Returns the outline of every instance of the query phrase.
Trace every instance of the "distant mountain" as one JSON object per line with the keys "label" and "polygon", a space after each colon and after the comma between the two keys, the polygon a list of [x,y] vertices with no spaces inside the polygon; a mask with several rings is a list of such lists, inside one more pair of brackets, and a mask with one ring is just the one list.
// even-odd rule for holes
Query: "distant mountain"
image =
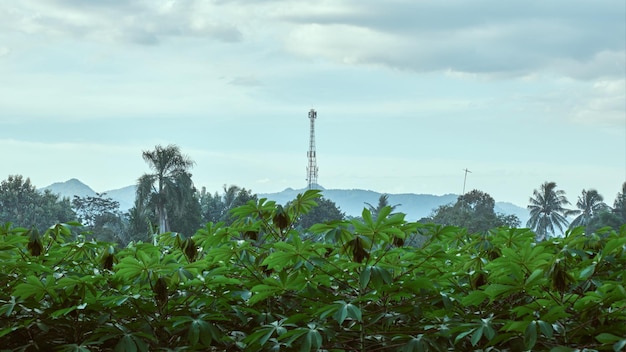
{"label": "distant mountain", "polygon": [[111,198],[119,202],[120,206],[120,210],[124,212],[128,210],[134,206],[136,194],[136,189],[137,189],[136,185],[130,185],[132,186],[127,186],[119,189],[111,190],[105,192],[107,197]]}
{"label": "distant mountain", "polygon": [[96,192],[91,188],[77,179],[73,178],[67,181],[54,183],[46,187],[42,188],[42,190],[49,190],[53,193],[58,194],[62,197],[67,197],[71,200],[75,195],[80,197],[95,196]]}
{"label": "distant mountain", "polygon": [[[431,214],[433,210],[443,205],[455,202],[459,196],[454,194],[437,195],[425,194],[389,194],[389,205],[397,205],[397,211],[404,213],[408,221],[416,221]],[[366,202],[376,206],[382,193],[369,190],[353,189],[349,190],[341,189],[324,189],[320,187],[324,197],[336,203],[339,208],[349,216],[360,216],[365,206]],[[43,188],[51,190],[52,192],[71,199],[76,195],[83,197],[96,195],[95,191],[77,179],[71,179],[65,182],[55,183]],[[123,188],[106,191],[106,196],[120,203],[120,210],[124,212],[128,210],[134,205],[136,190],[135,184]],[[496,202],[495,211],[500,213],[517,215],[524,227],[529,217],[528,210],[508,202]],[[303,193],[306,189],[296,189],[288,188],[281,192],[258,194],[258,197],[273,200],[280,204],[284,204],[296,198],[299,193]]]}
{"label": "distant mountain", "polygon": [[[76,196],[83,197],[92,196],[96,196],[96,191],[95,191],[87,185],[74,178],[67,181],[54,183],[41,189],[42,190],[49,190],[53,193],[57,194],[62,197],[68,197],[71,201]],[[106,191],[100,193],[106,193],[105,197],[107,197],[119,202],[121,211],[124,212],[128,210],[133,206],[135,200],[136,186],[132,185],[117,189]]]}
{"label": "distant mountain", "polygon": [[[432,211],[442,205],[456,202],[458,195],[452,194],[439,195],[423,194],[388,194],[388,200],[390,205],[397,205],[397,211],[404,213],[408,221],[416,221],[424,217],[431,215]],[[322,189],[322,194],[325,198],[334,202],[346,215],[355,216],[360,216],[364,208],[367,207],[366,202],[374,206],[378,204],[379,197],[384,193],[367,190],[354,189],[350,190],[334,189]],[[516,215],[520,220],[524,226],[529,216],[527,210],[523,208],[507,202],[496,202],[494,211],[502,213]],[[258,198],[266,198],[275,201],[280,204],[284,204],[294,199],[300,193],[304,192],[305,188],[297,190],[288,188],[281,192],[274,193],[258,194]]]}

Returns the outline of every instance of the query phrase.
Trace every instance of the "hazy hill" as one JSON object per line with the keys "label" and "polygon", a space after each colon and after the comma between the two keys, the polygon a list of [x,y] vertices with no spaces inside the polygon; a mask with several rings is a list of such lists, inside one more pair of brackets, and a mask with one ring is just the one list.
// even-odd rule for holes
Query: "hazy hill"
{"label": "hazy hill", "polygon": [[42,188],[42,190],[49,190],[53,193],[58,194],[62,197],[68,197],[71,201],[75,195],[80,197],[95,196],[96,192],[91,188],[77,179],[73,178],[67,181],[54,183],[46,187]]}
{"label": "hazy hill", "polygon": [[[62,197],[68,197],[71,201],[75,195],[80,197],[95,196],[97,192],[79,180],[73,178],[64,182],[58,182],[42,188],[43,191],[47,189],[56,194],[58,194]],[[132,185],[123,188],[106,191],[101,193],[106,193],[105,197],[108,197],[120,203],[120,210],[124,212],[131,208],[133,206],[135,198],[136,186]]]}
{"label": "hazy hill", "polygon": [[[448,204],[456,201],[458,195],[452,194],[439,195],[423,194],[389,194],[389,204],[398,205],[397,210],[406,214],[406,219],[410,221],[416,221],[431,214],[433,210],[442,205]],[[353,189],[349,190],[341,189],[323,189],[322,193],[324,197],[335,202],[346,215],[357,216],[361,214],[366,202],[376,206],[381,193],[369,190]],[[76,179],[71,179],[65,182],[55,183],[43,188],[51,190],[52,192],[71,199],[76,195],[83,197],[88,196],[95,196],[96,192],[88,186]],[[126,211],[134,205],[136,186],[132,185],[123,188],[105,191],[106,196],[120,202],[120,210]],[[258,197],[273,200],[280,204],[284,204],[294,199],[300,193],[306,190],[288,188],[281,192],[258,194]],[[516,215],[522,222],[523,227],[529,216],[526,209],[507,202],[496,202],[495,208],[496,212]]]}
{"label": "hazy hill", "polygon": [[[457,200],[458,195],[452,194],[439,195],[423,194],[389,194],[389,205],[398,205],[396,209],[401,212],[406,214],[406,219],[410,221],[416,221],[431,214],[433,210],[442,205],[452,203]],[[378,205],[378,200],[382,193],[369,190],[351,189],[353,190],[333,189],[322,189],[322,194],[325,198],[333,201],[346,215],[355,216],[359,216],[366,205],[365,202],[369,203],[374,206]],[[495,211],[500,213],[516,215],[521,221],[523,227],[529,216],[526,209],[507,202],[496,202],[495,207]],[[298,193],[303,193],[305,189],[296,190],[288,188],[281,192],[262,194],[258,194],[258,198],[266,198],[275,201],[280,204],[284,204],[289,201],[294,199]]]}

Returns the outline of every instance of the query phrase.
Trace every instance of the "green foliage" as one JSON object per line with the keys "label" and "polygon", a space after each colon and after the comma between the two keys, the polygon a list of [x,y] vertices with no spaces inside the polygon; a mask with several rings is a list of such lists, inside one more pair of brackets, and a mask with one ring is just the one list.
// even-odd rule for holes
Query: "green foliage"
{"label": "green foliage", "polygon": [[517,227],[521,224],[516,215],[506,215],[494,212],[495,200],[488,194],[478,190],[473,190],[457,198],[457,202],[453,204],[449,204],[441,206],[435,210],[430,218],[424,219],[428,222],[433,222],[439,224],[456,226],[465,228],[470,232],[479,232],[484,233],[493,228],[500,227]]}
{"label": "green foliage", "polygon": [[317,206],[313,207],[310,211],[300,217],[297,221],[296,226],[301,228],[306,229],[316,224],[334,221],[340,221],[345,219],[345,215],[333,201],[320,197],[316,202]]}
{"label": "green foliage", "polygon": [[76,220],[76,215],[72,209],[68,198],[59,199],[58,195],[52,193],[48,190],[41,192],[37,191],[36,187],[32,185],[29,178],[24,179],[21,175],[10,175],[7,179],[0,182],[0,223],[11,222],[17,226],[30,227],[36,228],[39,232],[43,232],[51,224]]}
{"label": "green foliage", "polygon": [[[209,223],[190,237],[177,233],[160,234],[154,243],[132,243],[123,249],[105,242],[71,241],[71,225],[56,225],[41,234],[25,228],[0,227],[0,334],[4,348],[11,350],[114,351],[190,350],[201,351],[432,351],[473,350],[512,351],[535,350],[571,351],[578,350],[618,351],[626,345],[626,295],[624,269],[626,262],[626,226],[619,231],[607,229],[602,236],[584,236],[582,227],[567,231],[563,238],[535,243],[535,233],[528,229],[499,228],[483,233],[473,233],[457,227],[408,222],[388,206],[381,208],[376,218],[365,208],[361,218],[315,224],[308,229],[318,241],[300,233],[295,221],[313,209],[319,200],[319,191],[307,191],[283,207],[265,199],[253,200],[233,210],[233,224]],[[404,246],[403,241],[419,233],[427,239],[421,248]],[[28,244],[39,241],[40,254],[32,253]]]}
{"label": "green foliage", "polygon": [[119,209],[119,202],[115,201],[109,197],[105,197],[107,193],[96,193],[96,196],[88,196],[84,197],[74,196],[72,203],[72,207],[76,213],[79,221],[83,224],[84,228],[88,233],[88,238],[95,238],[102,241],[118,242],[121,244],[125,244],[129,242],[127,231],[127,226],[125,218]]}
{"label": "green foliage", "polygon": [[232,210],[247,203],[252,200],[256,201],[258,197],[249,190],[233,185],[228,187],[224,184],[223,189],[223,194],[221,195],[216,192],[214,194],[208,193],[204,187],[200,193],[200,197],[199,197],[203,223],[204,222],[218,222],[222,221],[229,225],[236,219],[231,214],[231,210]]}
{"label": "green foliage", "polygon": [[[187,171],[195,164],[188,157],[182,154],[177,145],[169,145],[165,147],[157,145],[154,150],[142,152],[143,159],[147,162],[153,173],[144,174],[138,180],[135,210],[155,214],[158,221],[159,233],[170,231],[170,223],[169,216],[175,214],[182,215],[189,206],[194,206],[194,212],[199,213],[197,201],[194,196],[195,189],[191,180],[191,174]],[[198,221],[199,221],[199,214],[195,214]]]}
{"label": "green foliage", "polygon": [[555,182],[544,182],[538,190],[533,190],[533,196],[530,198],[528,208],[530,212],[530,218],[526,225],[537,232],[537,239],[542,240],[547,238],[551,235],[557,235],[557,228],[561,233],[568,225],[567,216],[576,215],[577,211],[565,208],[566,206],[570,204],[563,190],[558,190]]}

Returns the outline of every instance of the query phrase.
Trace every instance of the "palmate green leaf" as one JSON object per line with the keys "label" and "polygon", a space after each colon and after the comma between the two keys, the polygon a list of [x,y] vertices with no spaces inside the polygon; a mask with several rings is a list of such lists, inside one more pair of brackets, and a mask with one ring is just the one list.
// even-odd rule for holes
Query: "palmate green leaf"
{"label": "palmate green leaf", "polygon": [[488,295],[482,291],[478,290],[474,290],[460,299],[461,303],[466,307],[473,306],[477,306],[483,303],[488,297]]}
{"label": "palmate green leaf", "polygon": [[204,346],[209,346],[211,343],[214,332],[213,332],[209,323],[201,319],[194,319],[191,323],[187,335],[188,341],[191,346],[196,346],[200,342]]}
{"label": "palmate green leaf", "polygon": [[270,269],[278,271],[282,271],[285,267],[293,265],[300,258],[300,254],[296,251],[295,247],[288,243],[280,242],[274,243],[274,248],[278,250],[272,253],[268,257],[264,259],[261,265],[266,265]]}
{"label": "palmate green leaf", "polygon": [[267,198],[262,198],[257,201],[251,200],[246,204],[233,209],[230,211],[232,215],[240,219],[246,218],[247,217],[259,219],[269,219],[276,206],[276,201],[268,201]]}
{"label": "palmate green leaf", "polygon": [[487,286],[484,291],[489,297],[492,302],[502,296],[506,296],[510,294],[518,291],[518,287],[510,285],[500,284],[494,283]]}
{"label": "palmate green leaf", "polygon": [[290,203],[289,210],[292,210],[294,214],[289,214],[294,218],[301,215],[307,214],[314,207],[318,205],[315,200],[321,197],[321,190],[310,189],[306,191],[302,194],[298,194],[295,200]]}
{"label": "palmate green leaf", "polygon": [[333,317],[338,323],[340,326],[348,318],[349,318],[355,321],[362,322],[362,313],[359,307],[351,303],[347,303],[343,301],[338,301],[334,304],[337,306],[337,309],[333,315]]}
{"label": "palmate green leaf", "polygon": [[133,257],[128,256],[123,258],[115,267],[116,271],[115,275],[119,277],[126,282],[132,281],[143,274],[148,268],[145,264]]}
{"label": "palmate green leaf", "polygon": [[276,284],[271,281],[278,281],[273,279],[268,281],[267,279],[263,282],[271,282],[271,284],[263,283],[265,284],[260,284],[256,285],[251,289],[252,295],[248,301],[249,305],[253,305],[266,299],[269,297],[275,296],[280,294],[285,290],[280,283]]}
{"label": "palmate green leaf", "polygon": [[31,275],[26,278],[26,282],[21,283],[16,286],[13,292],[13,295],[19,298],[23,299],[27,299],[30,297],[34,297],[35,301],[39,301],[48,293],[44,285],[38,277]]}
{"label": "palmate green leaf", "polygon": [[312,350],[317,352],[321,346],[323,341],[322,337],[320,333],[317,329],[310,328],[306,335],[303,339],[302,345],[299,352],[308,352]]}
{"label": "palmate green leaf", "polygon": [[278,338],[287,332],[287,327],[296,327],[296,324],[287,323],[288,319],[284,318],[273,322],[269,324],[266,324],[261,327],[257,329],[251,334],[247,336],[244,340],[246,343],[251,344],[257,343],[261,346],[265,345],[270,338],[275,334]]}

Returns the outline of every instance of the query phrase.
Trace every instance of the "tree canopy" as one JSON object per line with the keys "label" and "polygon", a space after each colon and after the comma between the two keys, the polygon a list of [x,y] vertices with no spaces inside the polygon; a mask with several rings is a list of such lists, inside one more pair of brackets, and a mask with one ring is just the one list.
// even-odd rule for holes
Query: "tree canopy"
{"label": "tree canopy", "polygon": [[494,212],[495,200],[487,193],[477,190],[473,190],[463,195],[459,196],[454,204],[449,204],[441,206],[434,210],[432,216],[421,221],[426,222],[432,222],[438,224],[458,226],[466,228],[469,232],[477,232],[484,233],[493,228],[498,227],[518,227],[520,222],[516,215],[507,215]]}
{"label": "tree canopy", "polygon": [[141,176],[138,181],[136,205],[137,209],[151,210],[155,212],[158,219],[159,233],[170,231],[170,224],[167,210],[182,214],[184,206],[193,195],[194,190],[191,175],[188,171],[195,163],[187,156],[182,154],[177,145],[169,145],[165,147],[157,145],[154,150],[145,151],[141,154],[153,173],[147,173]]}
{"label": "tree canopy", "polygon": [[0,182],[0,223],[11,222],[16,226],[20,226],[29,228],[34,226],[40,233],[53,224],[64,222],[68,222],[76,220],[76,215],[72,209],[68,198],[60,199],[58,195],[54,194],[48,190],[40,192],[31,183],[29,178],[24,179],[22,175],[9,175],[7,179]]}
{"label": "tree canopy", "polygon": [[326,222],[344,220],[345,218],[345,213],[341,211],[339,207],[332,201],[323,197],[316,200],[317,205],[312,208],[309,212],[301,216],[296,222],[296,226],[303,229],[307,229],[315,224],[326,223]]}
{"label": "tree canopy", "polygon": [[557,189],[557,184],[554,182],[545,182],[540,186],[539,190],[535,189],[531,198],[530,196],[528,208],[530,212],[530,217],[526,225],[536,232],[538,240],[546,239],[549,235],[556,235],[556,228],[562,233],[569,223],[566,217],[577,213],[573,210],[564,207],[570,204],[565,194],[565,191]]}

